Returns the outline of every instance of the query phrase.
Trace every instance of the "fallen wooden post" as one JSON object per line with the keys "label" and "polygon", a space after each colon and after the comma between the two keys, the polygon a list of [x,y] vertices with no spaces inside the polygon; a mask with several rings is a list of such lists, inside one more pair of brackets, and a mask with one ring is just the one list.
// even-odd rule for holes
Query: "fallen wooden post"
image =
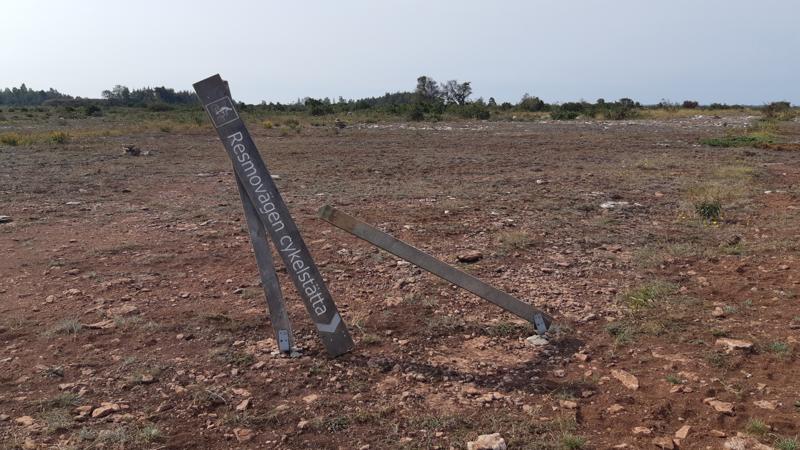
{"label": "fallen wooden post", "polygon": [[325,205],[319,211],[319,216],[337,227],[354,235],[415,265],[496,305],[513,314],[534,324],[537,334],[544,334],[549,328],[552,322],[552,317],[546,313],[462,271],[402,241],[332,207]]}

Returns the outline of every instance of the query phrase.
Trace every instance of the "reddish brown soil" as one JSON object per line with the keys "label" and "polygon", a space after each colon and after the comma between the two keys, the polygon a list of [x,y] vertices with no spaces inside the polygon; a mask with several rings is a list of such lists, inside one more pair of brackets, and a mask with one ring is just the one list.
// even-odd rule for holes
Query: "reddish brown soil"
{"label": "reddish brown soil", "polygon": [[[499,432],[512,448],[569,448],[571,435],[585,437],[583,448],[651,448],[653,438],[671,436],[685,424],[692,428],[680,448],[721,448],[724,441],[710,431],[743,432],[754,418],[771,427],[758,437],[764,443],[800,434],[800,385],[797,381],[800,322],[798,238],[798,153],[765,149],[722,149],[699,146],[698,139],[720,134],[721,120],[703,118],[674,121],[558,123],[472,123],[359,126],[341,130],[307,127],[298,135],[250,127],[277,182],[356,340],[354,353],[328,360],[301,303],[282,270],[280,274],[302,358],[277,357],[229,161],[209,126],[193,131],[75,139],[67,144],[0,148],[0,213],[14,219],[0,226],[0,392],[0,439],[6,449],[26,445],[65,448],[370,448],[463,448],[478,435]],[[560,329],[543,349],[524,344],[531,331],[524,322],[316,219],[316,209],[330,203],[451,263],[464,249],[478,249],[485,255],[478,263],[458,266],[556,316]],[[741,190],[724,205],[721,224],[703,224],[695,215],[689,199],[694,186],[715,180],[724,186],[740,183]],[[628,313],[623,294],[659,279],[675,288],[654,306]],[[77,405],[99,406],[104,401],[122,408],[106,417],[73,419]],[[723,336],[751,341],[755,348],[726,354],[714,341]],[[610,374],[620,368],[638,377],[640,389],[628,390]],[[721,414],[702,401],[710,396],[735,405],[734,415]],[[151,156],[123,156],[120,145],[133,141]],[[786,140],[798,139],[800,124],[783,124]],[[253,439],[239,444],[233,429],[252,429]],[[626,201],[637,206],[603,210],[601,202]],[[758,400],[777,401],[774,411],[753,404]],[[609,330],[627,330],[629,338],[615,340]],[[26,414],[36,421],[28,427],[14,422]],[[111,318],[112,329],[86,327]],[[715,306],[725,307],[725,318],[711,317]],[[633,427],[649,427],[650,435],[632,434]],[[72,323],[84,326],[74,334],[63,329]],[[246,397],[252,400],[244,412],[235,409]]]}

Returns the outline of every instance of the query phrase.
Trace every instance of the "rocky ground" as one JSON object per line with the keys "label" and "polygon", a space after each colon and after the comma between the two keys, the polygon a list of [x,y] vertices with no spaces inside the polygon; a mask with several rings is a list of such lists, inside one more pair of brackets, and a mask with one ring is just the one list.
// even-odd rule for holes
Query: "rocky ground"
{"label": "rocky ground", "polygon": [[[329,360],[282,266],[279,271],[302,356],[290,359],[277,354],[229,162],[210,126],[94,133],[122,126],[97,117],[53,124],[5,123],[5,129],[62,128],[74,135],[66,142],[0,147],[0,285],[0,438],[3,448],[254,448],[307,449],[470,448],[552,449],[661,448],[796,448],[800,425],[800,386],[797,382],[800,318],[798,240],[800,177],[798,153],[754,148],[716,148],[700,145],[699,140],[741,129],[756,117],[699,117],[677,120],[610,122],[507,122],[351,125],[343,129],[305,126],[293,131],[250,124],[257,142],[357,342],[354,353]],[[558,327],[544,340],[531,339],[531,325],[315,218],[317,208],[329,203],[554,314]],[[695,206],[711,198],[720,200],[722,218],[713,222],[699,218]],[[780,123],[782,140],[799,141],[800,123]],[[130,143],[143,150],[139,157],[122,150]],[[469,251],[472,263],[457,261]]]}

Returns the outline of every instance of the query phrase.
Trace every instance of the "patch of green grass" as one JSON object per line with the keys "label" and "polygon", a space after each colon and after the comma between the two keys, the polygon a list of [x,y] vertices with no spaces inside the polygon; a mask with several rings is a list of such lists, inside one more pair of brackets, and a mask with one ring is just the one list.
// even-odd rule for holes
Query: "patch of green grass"
{"label": "patch of green grass", "polygon": [[721,137],[702,139],[701,144],[713,147],[725,148],[738,147],[750,147],[762,143],[770,143],[775,142],[773,138],[760,134],[750,133],[752,134],[740,135],[732,135]]}
{"label": "patch of green grass", "polygon": [[162,432],[156,427],[152,425],[147,425],[139,430],[138,434],[139,440],[147,443],[156,442],[162,440],[163,438]]}
{"label": "patch of green grass", "polygon": [[0,143],[11,146],[19,146],[23,138],[17,133],[10,132],[12,133],[4,133],[0,134]]}
{"label": "patch of green grass", "polygon": [[717,337],[728,337],[729,335],[729,331],[724,329],[716,328],[712,328],[711,331],[712,336]]}
{"label": "patch of green grass", "polygon": [[73,418],[67,411],[60,409],[45,411],[41,416],[42,421],[46,424],[47,432],[53,434],[71,428],[74,422]]}
{"label": "patch of green grass", "polygon": [[705,357],[706,361],[713,366],[719,368],[723,369],[728,367],[729,363],[728,357],[726,354],[719,352],[709,352]]}
{"label": "patch of green grass", "polygon": [[724,311],[726,315],[732,315],[737,313],[738,309],[735,305],[726,305],[724,306],[723,307],[723,311]]}
{"label": "patch of green grass", "polygon": [[766,423],[759,419],[750,419],[745,426],[745,432],[754,436],[762,437],[770,430]]}
{"label": "patch of green grass", "polygon": [[362,337],[361,342],[361,343],[366,346],[375,345],[381,344],[382,340],[378,335],[370,333],[364,333]]}
{"label": "patch of green grass", "polygon": [[523,250],[530,247],[534,244],[534,239],[532,238],[526,233],[522,231],[511,231],[507,232],[499,233],[498,239],[500,251],[503,253],[511,253],[511,252]]}
{"label": "patch of green grass", "polygon": [[645,285],[629,290],[622,295],[622,301],[628,308],[635,311],[644,308],[649,307],[656,303],[664,300],[676,292],[677,288],[674,284],[659,280],[643,284]]}
{"label": "patch of green grass", "polygon": [[791,348],[786,342],[776,341],[769,344],[767,348],[770,352],[780,357],[785,357],[791,352]]}
{"label": "patch of green grass", "polygon": [[721,221],[722,205],[718,199],[705,199],[694,204],[695,211],[704,221],[715,223]]}
{"label": "patch of green grass", "polygon": [[487,335],[497,337],[505,337],[517,335],[524,332],[527,333],[533,333],[533,329],[529,328],[524,325],[519,325],[514,323],[502,321],[485,327],[485,331]]}
{"label": "patch of green grass", "polygon": [[683,384],[683,380],[682,380],[675,374],[668,374],[665,378],[666,381],[672,384],[679,385]]}
{"label": "patch of green grass", "polygon": [[81,322],[76,319],[65,319],[60,322],[53,327],[47,334],[53,335],[57,334],[74,335],[82,330],[82,326]]}
{"label": "patch of green grass", "polygon": [[68,134],[64,132],[52,132],[49,137],[49,139],[52,143],[59,144],[66,144],[69,140],[70,138]]}
{"label": "patch of green grass", "polygon": [[322,422],[322,426],[327,430],[331,432],[338,432],[343,431],[350,427],[350,418],[347,416],[335,416],[337,417],[328,418]]}
{"label": "patch of green grass", "polygon": [[233,365],[241,367],[246,367],[251,365],[255,363],[255,359],[253,355],[249,353],[235,351],[233,352],[228,352],[226,355],[226,362]]}
{"label": "patch of green grass", "polygon": [[61,408],[67,408],[79,405],[81,402],[81,398],[79,394],[67,391],[61,393],[56,396],[42,402],[42,407]]}
{"label": "patch of green grass", "polygon": [[626,323],[620,322],[613,322],[606,325],[605,329],[614,339],[616,345],[624,345],[630,343],[633,339],[634,335],[634,331],[630,325]]}
{"label": "patch of green grass", "polygon": [[800,444],[797,437],[789,438],[784,437],[778,439],[775,443],[775,448],[778,450],[797,450],[800,448]]}
{"label": "patch of green grass", "polygon": [[575,450],[584,448],[586,444],[586,439],[580,436],[575,435],[570,433],[565,433],[560,440],[561,447],[565,450]]}

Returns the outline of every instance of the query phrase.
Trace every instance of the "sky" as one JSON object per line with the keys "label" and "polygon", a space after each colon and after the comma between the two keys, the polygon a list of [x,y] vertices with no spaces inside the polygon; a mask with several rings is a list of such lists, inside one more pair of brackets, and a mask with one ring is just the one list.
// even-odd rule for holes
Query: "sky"
{"label": "sky", "polygon": [[25,84],[34,89],[53,88],[72,95],[95,98],[118,83],[130,87],[165,86],[188,91],[195,82],[219,72],[229,82],[235,99],[251,103],[269,101],[292,102],[301,97],[358,98],[414,89],[417,77],[424,74],[442,82],[451,79],[472,82],[473,96],[515,102],[527,93],[551,102],[629,97],[648,105],[663,100],[761,104],[782,99],[800,104],[800,2],[793,0],[581,0],[543,1],[401,0],[271,1],[225,0],[136,0],[0,0],[0,88]]}

